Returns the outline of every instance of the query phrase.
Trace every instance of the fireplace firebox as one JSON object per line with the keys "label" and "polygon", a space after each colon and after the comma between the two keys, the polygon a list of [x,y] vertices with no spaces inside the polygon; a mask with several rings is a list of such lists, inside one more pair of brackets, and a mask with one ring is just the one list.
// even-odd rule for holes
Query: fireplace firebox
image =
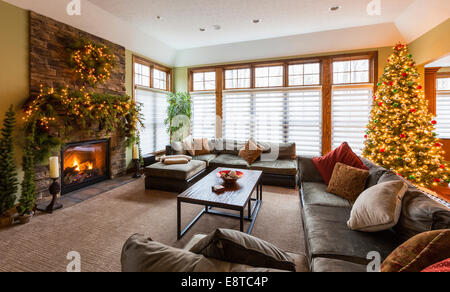
{"label": "fireplace firebox", "polygon": [[108,139],[100,140],[67,144],[61,151],[62,191],[61,189],[63,195],[100,182],[105,180],[110,179],[110,164],[109,145],[110,143]]}

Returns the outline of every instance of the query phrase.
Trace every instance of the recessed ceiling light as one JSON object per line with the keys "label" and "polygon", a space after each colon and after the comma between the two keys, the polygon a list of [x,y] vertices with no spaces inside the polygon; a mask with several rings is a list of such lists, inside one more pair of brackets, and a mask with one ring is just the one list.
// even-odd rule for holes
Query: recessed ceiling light
{"label": "recessed ceiling light", "polygon": [[343,7],[341,6],[332,6],[334,7],[330,7],[329,10],[329,11],[334,12],[339,10]]}
{"label": "recessed ceiling light", "polygon": [[206,30],[206,28],[200,28],[199,29],[201,32],[205,32]]}
{"label": "recessed ceiling light", "polygon": [[158,15],[159,16],[156,16],[157,21],[158,20],[162,20],[162,17]]}
{"label": "recessed ceiling light", "polygon": [[260,19],[255,19],[252,21],[254,24],[258,24],[262,22],[262,20]]}
{"label": "recessed ceiling light", "polygon": [[214,30],[221,30],[221,26],[219,25],[213,25]]}

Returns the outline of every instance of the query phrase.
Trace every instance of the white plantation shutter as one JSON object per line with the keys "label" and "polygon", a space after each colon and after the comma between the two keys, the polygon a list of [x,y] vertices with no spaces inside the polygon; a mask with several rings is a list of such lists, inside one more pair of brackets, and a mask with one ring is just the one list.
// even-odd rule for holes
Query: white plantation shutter
{"label": "white plantation shutter", "polygon": [[167,98],[167,92],[151,89],[137,87],[135,96],[136,101],[143,104],[142,112],[144,119],[144,123],[145,127],[140,134],[141,142],[141,146],[143,154],[148,154],[163,150],[170,142],[170,138],[163,121],[167,118],[167,109],[168,105]]}
{"label": "white plantation shutter", "polygon": [[444,139],[450,139],[450,90],[443,90],[437,92],[436,101],[436,113],[437,115],[436,120],[438,123],[436,126],[436,132],[439,138]]}
{"label": "white plantation shutter", "polygon": [[211,139],[216,137],[216,96],[215,92],[202,92],[200,93],[191,93],[192,107],[192,113],[193,113],[191,125],[191,133],[194,138],[206,138]]}
{"label": "white plantation shutter", "polygon": [[364,148],[364,136],[366,131],[366,127],[369,121],[373,92],[373,85],[365,85],[363,86],[334,86],[332,96],[332,145],[333,149],[339,147],[343,142],[347,142],[356,154],[360,155]]}
{"label": "white plantation shutter", "polygon": [[297,145],[297,153],[304,155],[321,155],[321,142],[322,133],[321,120],[321,88],[297,88],[295,89],[269,90],[225,91],[223,97],[223,112],[224,116],[223,127],[223,134],[225,138],[246,141],[252,137],[258,141],[280,143],[295,142]]}

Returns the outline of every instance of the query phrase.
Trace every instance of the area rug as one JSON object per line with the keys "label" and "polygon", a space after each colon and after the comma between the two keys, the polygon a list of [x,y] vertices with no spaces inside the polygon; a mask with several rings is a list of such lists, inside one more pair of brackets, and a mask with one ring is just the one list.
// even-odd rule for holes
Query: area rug
{"label": "area rug", "polygon": [[[66,209],[60,210],[51,215],[39,215],[26,225],[17,225],[7,229],[0,230],[0,271],[38,271],[49,272],[54,271],[65,272],[70,261],[66,258],[69,252],[74,251],[81,255],[81,272],[119,272],[121,251],[124,243],[132,234],[139,233],[147,235],[154,240],[175,247],[181,248],[197,233],[207,234],[219,228],[239,229],[239,220],[211,215],[204,215],[180,242],[176,239],[176,194],[157,191],[144,190],[144,180],[140,179]],[[264,191],[264,200],[253,231],[252,235],[270,242],[289,252],[304,254],[304,244],[298,191],[290,189],[265,186]],[[187,224],[202,208],[183,204],[182,211],[183,224]]]}

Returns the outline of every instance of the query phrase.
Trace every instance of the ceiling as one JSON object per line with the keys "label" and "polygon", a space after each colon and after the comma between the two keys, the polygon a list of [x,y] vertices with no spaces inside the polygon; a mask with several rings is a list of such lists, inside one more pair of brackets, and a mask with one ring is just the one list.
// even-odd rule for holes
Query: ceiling
{"label": "ceiling", "polygon": [[[142,31],[178,50],[224,44],[273,38],[294,35],[356,27],[385,23],[393,23],[416,0],[382,0],[381,15],[371,16],[367,13],[367,6],[371,0],[233,0],[92,0],[88,1],[138,28]],[[333,12],[328,11],[331,6],[342,6],[340,10]],[[261,19],[262,23],[256,24],[251,22],[255,19]],[[213,25],[221,25],[221,30],[214,30]],[[201,32],[198,28],[206,28],[206,32]],[[159,21],[156,16],[162,17]]]}

